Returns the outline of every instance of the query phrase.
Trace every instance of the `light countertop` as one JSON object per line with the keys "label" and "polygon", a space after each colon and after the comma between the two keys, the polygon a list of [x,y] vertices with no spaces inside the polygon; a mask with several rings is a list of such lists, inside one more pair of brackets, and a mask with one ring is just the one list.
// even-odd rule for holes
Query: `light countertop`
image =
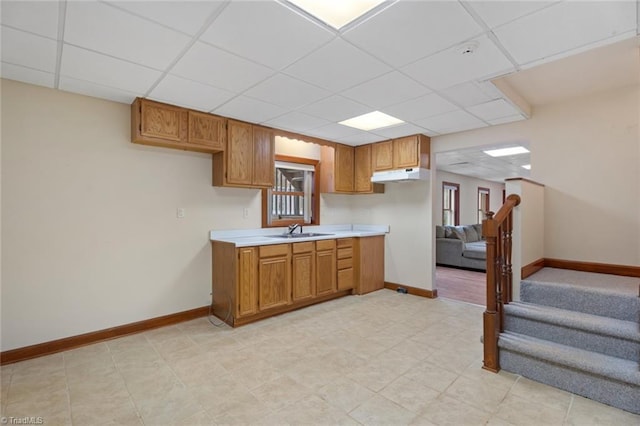
{"label": "light countertop", "polygon": [[[288,232],[287,227],[235,230],[214,230],[210,231],[210,240],[232,243],[239,247],[289,243],[341,238],[358,237],[366,237],[384,235],[389,232],[389,226],[385,225],[369,225],[349,224],[347,225],[335,225],[303,226],[303,233],[321,233],[330,235],[318,235],[309,237],[293,238],[274,238],[269,236],[284,234]],[[301,231],[297,230],[293,233],[298,233]]]}

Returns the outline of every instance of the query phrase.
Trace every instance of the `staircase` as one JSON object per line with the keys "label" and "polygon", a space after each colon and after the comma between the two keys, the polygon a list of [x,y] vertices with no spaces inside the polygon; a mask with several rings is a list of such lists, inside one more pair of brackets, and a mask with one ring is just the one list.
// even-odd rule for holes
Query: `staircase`
{"label": "staircase", "polygon": [[503,369],[640,415],[640,278],[627,277],[551,268],[544,268],[521,282],[521,301],[504,304],[504,330],[498,336],[499,365]]}

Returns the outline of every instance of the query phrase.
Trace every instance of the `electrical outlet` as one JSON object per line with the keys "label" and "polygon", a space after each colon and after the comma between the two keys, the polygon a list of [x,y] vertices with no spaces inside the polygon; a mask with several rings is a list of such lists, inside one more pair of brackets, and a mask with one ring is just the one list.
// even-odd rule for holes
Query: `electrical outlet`
{"label": "electrical outlet", "polygon": [[243,218],[246,219],[249,217],[249,210],[248,208],[244,208],[243,211]]}
{"label": "electrical outlet", "polygon": [[179,219],[185,218],[185,215],[186,213],[184,208],[177,208],[176,213],[176,217]]}

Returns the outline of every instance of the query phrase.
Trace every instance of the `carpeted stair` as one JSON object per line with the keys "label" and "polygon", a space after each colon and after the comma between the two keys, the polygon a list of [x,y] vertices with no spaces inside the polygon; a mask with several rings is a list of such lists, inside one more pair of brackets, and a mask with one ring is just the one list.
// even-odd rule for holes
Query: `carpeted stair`
{"label": "carpeted stair", "polygon": [[505,332],[500,335],[499,342],[501,367],[506,370],[640,415],[640,278],[625,277],[549,268],[544,268],[521,282],[521,302],[513,302],[505,306]]}

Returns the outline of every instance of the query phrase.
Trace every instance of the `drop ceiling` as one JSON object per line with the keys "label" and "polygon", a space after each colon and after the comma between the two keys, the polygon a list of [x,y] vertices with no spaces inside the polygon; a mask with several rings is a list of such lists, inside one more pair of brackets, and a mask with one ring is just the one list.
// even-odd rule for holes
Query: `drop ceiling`
{"label": "drop ceiling", "polygon": [[[283,0],[239,1],[1,1],[2,48],[2,77],[129,104],[139,96],[352,145],[357,145],[417,133],[433,136],[527,119],[527,115],[491,83],[493,79],[601,46],[638,36],[638,1],[581,2],[577,1],[387,1],[338,31]],[[406,124],[365,132],[343,126],[337,122],[376,110],[404,120]]]}
{"label": "drop ceiling", "polygon": [[506,178],[519,177],[530,177],[530,171],[522,167],[522,166],[531,164],[531,154],[527,153],[497,157],[490,156],[483,151],[487,150],[519,146],[529,149],[529,143],[523,142],[499,144],[474,148],[470,148],[461,150],[437,153],[436,158],[436,170],[468,176],[490,181],[503,182]]}

